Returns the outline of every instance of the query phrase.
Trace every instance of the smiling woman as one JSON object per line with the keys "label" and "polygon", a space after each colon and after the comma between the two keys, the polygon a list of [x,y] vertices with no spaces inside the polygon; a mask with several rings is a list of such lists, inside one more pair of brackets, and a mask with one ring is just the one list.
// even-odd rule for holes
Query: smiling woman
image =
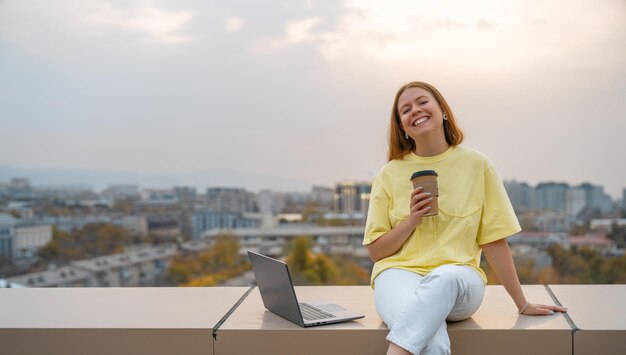
{"label": "smiling woman", "polygon": [[[492,163],[479,152],[459,146],[464,137],[449,106],[441,93],[431,85],[421,82],[412,82],[400,88],[396,94],[391,114],[388,162],[379,172],[373,181],[363,244],[367,246],[370,257],[374,262],[371,281],[375,289],[375,302],[378,313],[390,329],[388,354],[450,354],[450,344],[445,321],[459,321],[469,318],[481,305],[487,277],[479,265],[482,252],[523,315],[547,315],[565,311],[562,307],[529,303],[524,296],[514,266],[512,256],[505,238],[520,231],[520,227],[503,185]],[[414,187],[409,178],[419,171],[435,172],[438,187],[426,193],[426,185]],[[436,197],[439,208],[429,213]]]}
{"label": "smiling woman", "polygon": [[[463,140],[463,133],[457,125],[454,114],[442,94],[432,85],[419,82],[412,82],[401,87],[395,97],[392,109],[389,134],[389,143],[388,160],[398,159],[417,149],[416,140],[432,140],[434,145],[444,143],[436,138],[443,134],[446,144],[452,146],[460,144]],[[422,127],[428,122],[428,127]],[[413,115],[414,111],[420,116]]]}

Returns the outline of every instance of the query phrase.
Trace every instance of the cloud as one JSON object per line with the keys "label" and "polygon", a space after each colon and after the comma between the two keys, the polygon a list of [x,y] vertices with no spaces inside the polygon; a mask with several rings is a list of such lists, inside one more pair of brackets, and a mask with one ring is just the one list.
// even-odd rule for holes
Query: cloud
{"label": "cloud", "polygon": [[122,38],[152,44],[173,44],[190,42],[199,36],[186,32],[185,28],[194,16],[193,11],[183,10],[171,10],[160,5],[154,1],[142,1],[138,3],[114,2],[110,0],[95,0],[91,1],[69,0],[58,2],[52,2],[40,0],[33,0],[26,2],[9,2],[0,14],[0,22],[3,26],[0,36],[17,44],[22,48],[28,48],[36,52],[62,52],[65,45],[73,46],[76,40],[96,41],[101,44],[113,36],[121,34]]}
{"label": "cloud", "polygon": [[117,7],[108,2],[100,2],[95,5],[89,13],[85,14],[84,21],[85,25],[107,28],[117,28],[126,31],[139,33],[147,36],[149,42],[166,43],[184,43],[193,40],[194,36],[183,32],[183,27],[194,15],[188,11],[169,11],[156,6],[147,4],[126,8]]}
{"label": "cloud", "polygon": [[[435,66],[452,66],[460,56],[464,58],[463,70],[470,68],[503,73],[523,67],[531,68],[544,62],[561,60],[565,53],[569,57],[591,52],[592,47],[598,50],[614,27],[623,27],[623,21],[610,13],[608,5],[598,9],[592,13],[571,9],[565,12],[557,9],[563,5],[536,4],[528,7],[522,0],[502,5],[499,1],[485,0],[482,7],[463,1],[448,3],[417,1],[394,1],[393,6],[387,3],[364,0],[349,0],[332,28],[321,31],[316,26],[327,19],[315,17],[290,23],[285,27],[283,36],[264,38],[256,43],[254,48],[266,53],[278,50],[287,50],[292,46],[307,42],[314,46],[322,57],[329,62],[347,61],[355,63],[370,60],[397,65],[414,65],[418,63]],[[529,15],[539,11],[545,18],[529,22]],[[568,62],[573,66],[583,65],[589,58]],[[499,31],[485,31],[497,27]]]}
{"label": "cloud", "polygon": [[253,50],[256,52],[267,52],[279,48],[293,45],[308,41],[313,41],[318,40],[321,38],[319,34],[313,34],[312,31],[315,26],[321,21],[321,17],[312,17],[310,18],[288,22],[285,27],[285,35],[282,37],[267,37],[260,40],[253,44]]}
{"label": "cloud", "polygon": [[477,23],[477,27],[480,29],[490,29],[496,27],[496,25],[492,22],[483,19],[479,19]]}
{"label": "cloud", "polygon": [[239,30],[242,26],[244,22],[240,17],[234,16],[230,16],[232,17],[227,18],[225,27],[227,32],[234,32]]}

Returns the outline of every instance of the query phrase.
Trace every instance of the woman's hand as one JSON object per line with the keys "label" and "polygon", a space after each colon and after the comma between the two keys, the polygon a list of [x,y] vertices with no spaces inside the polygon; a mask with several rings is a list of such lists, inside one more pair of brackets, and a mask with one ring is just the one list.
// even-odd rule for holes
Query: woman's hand
{"label": "woman's hand", "polygon": [[382,259],[392,255],[398,252],[406,241],[412,234],[415,229],[421,222],[421,217],[430,210],[430,206],[427,206],[432,200],[429,193],[422,193],[422,187],[418,187],[411,193],[410,212],[408,217],[390,230],[371,243],[367,245],[368,252],[372,261],[376,262]]}
{"label": "woman's hand", "polygon": [[411,194],[409,219],[413,222],[415,226],[419,225],[421,222],[421,217],[428,212],[431,208],[431,206],[428,206],[432,200],[431,194],[427,192],[422,192],[423,187],[418,187],[413,190]]}
{"label": "woman's hand", "polygon": [[554,305],[548,305],[528,303],[522,310],[519,314],[528,315],[552,315],[556,312],[567,312],[567,308]]}

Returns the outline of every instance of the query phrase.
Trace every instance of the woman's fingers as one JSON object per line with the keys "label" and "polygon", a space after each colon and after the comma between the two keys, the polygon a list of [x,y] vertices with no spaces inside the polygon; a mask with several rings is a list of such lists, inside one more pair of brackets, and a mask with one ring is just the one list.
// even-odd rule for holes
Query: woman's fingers
{"label": "woman's fingers", "polygon": [[[416,213],[421,210],[424,210],[424,207],[429,204],[432,200],[432,198],[428,197],[431,195],[425,195],[420,199],[412,201],[411,207],[410,210],[412,214]],[[416,196],[416,198],[419,198],[422,194]]]}
{"label": "woman's fingers", "polygon": [[549,309],[543,308],[538,308],[535,310],[538,312],[534,314],[541,315],[553,315],[555,312]]}
{"label": "woman's fingers", "polygon": [[419,209],[415,209],[415,211],[412,210],[411,213],[412,215],[417,216],[421,216],[428,212],[431,208],[430,206],[426,206],[425,208]]}
{"label": "woman's fingers", "polygon": [[546,306],[545,308],[547,308],[556,312],[567,312],[567,308],[565,307],[558,306],[554,305],[550,306]]}
{"label": "woman's fingers", "polygon": [[424,202],[424,205],[432,200],[431,195],[430,193],[419,193],[412,196],[411,203],[410,202],[411,207],[421,202]]}
{"label": "woman's fingers", "polygon": [[411,195],[410,208],[410,212],[411,216],[415,217],[419,224],[421,217],[428,212],[432,208],[428,204],[432,201],[431,194],[429,193],[422,192],[423,188],[419,187],[412,191]]}
{"label": "woman's fingers", "polygon": [[413,198],[416,194],[420,193],[423,189],[423,187],[418,187],[414,189],[411,194],[411,198]]}
{"label": "woman's fingers", "polygon": [[533,304],[529,304],[529,306],[524,310],[523,315],[551,315],[557,312],[566,312],[568,308],[553,305]]}

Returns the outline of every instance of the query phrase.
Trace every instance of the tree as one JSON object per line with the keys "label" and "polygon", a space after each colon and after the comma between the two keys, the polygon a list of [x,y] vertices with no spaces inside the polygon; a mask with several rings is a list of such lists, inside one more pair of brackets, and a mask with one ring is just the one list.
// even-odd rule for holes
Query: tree
{"label": "tree", "polygon": [[321,217],[321,212],[319,211],[319,207],[317,202],[313,201],[308,201],[305,206],[302,212],[302,221],[305,223],[313,223],[318,221]]}
{"label": "tree", "polygon": [[348,256],[332,257],[322,254],[314,254],[311,250],[312,241],[311,237],[301,236],[294,239],[288,248],[288,254],[286,259],[290,269],[294,283],[300,285],[314,285],[331,284],[340,285],[369,284],[369,273]]}
{"label": "tree", "polygon": [[240,244],[236,236],[231,234],[220,234],[215,237],[215,241],[212,248],[212,258],[211,262],[215,268],[234,268],[238,263]]}
{"label": "tree", "polygon": [[325,284],[338,279],[339,273],[335,264],[332,260],[323,254],[318,254],[314,259],[314,264],[313,269],[319,277],[320,283]]}
{"label": "tree", "polygon": [[4,276],[10,276],[16,273],[17,270],[15,266],[9,258],[1,254],[0,255],[0,278]]}
{"label": "tree", "polygon": [[122,252],[125,246],[132,242],[132,236],[129,231],[121,227],[109,224],[89,224],[81,229],[75,230],[70,233],[64,232],[55,227],[52,230],[52,240],[39,252],[39,256],[42,262],[47,263],[63,264],[73,260],[78,260],[103,255],[107,255]]}
{"label": "tree", "polygon": [[206,250],[197,255],[187,256],[178,256],[174,258],[170,264],[168,271],[168,278],[174,283],[184,286],[214,286],[219,284],[224,281],[237,276],[249,270],[250,266],[245,259],[239,257],[240,244],[236,236],[229,234],[222,234],[216,236],[213,244]]}
{"label": "tree", "polygon": [[289,266],[290,270],[296,273],[304,271],[308,269],[312,263],[313,259],[310,249],[311,249],[311,237],[305,236],[299,236],[292,241],[290,249],[291,251],[287,258],[287,263]]}
{"label": "tree", "polygon": [[519,221],[521,226],[524,231],[529,232],[534,232],[539,230],[537,226],[535,224],[535,213],[531,211],[523,213],[519,217]]}
{"label": "tree", "polygon": [[532,284],[536,277],[535,272],[535,261],[530,257],[525,264],[520,265],[516,264],[516,268],[518,276],[520,283],[525,284]]}
{"label": "tree", "polygon": [[588,283],[588,266],[584,259],[580,256],[566,250],[555,244],[551,246],[547,249],[548,253],[553,257],[553,265],[561,277],[560,283]]}
{"label": "tree", "polygon": [[614,222],[613,224],[612,222],[611,232],[606,236],[616,242],[617,247],[620,248],[626,248],[626,226],[621,226]]}

